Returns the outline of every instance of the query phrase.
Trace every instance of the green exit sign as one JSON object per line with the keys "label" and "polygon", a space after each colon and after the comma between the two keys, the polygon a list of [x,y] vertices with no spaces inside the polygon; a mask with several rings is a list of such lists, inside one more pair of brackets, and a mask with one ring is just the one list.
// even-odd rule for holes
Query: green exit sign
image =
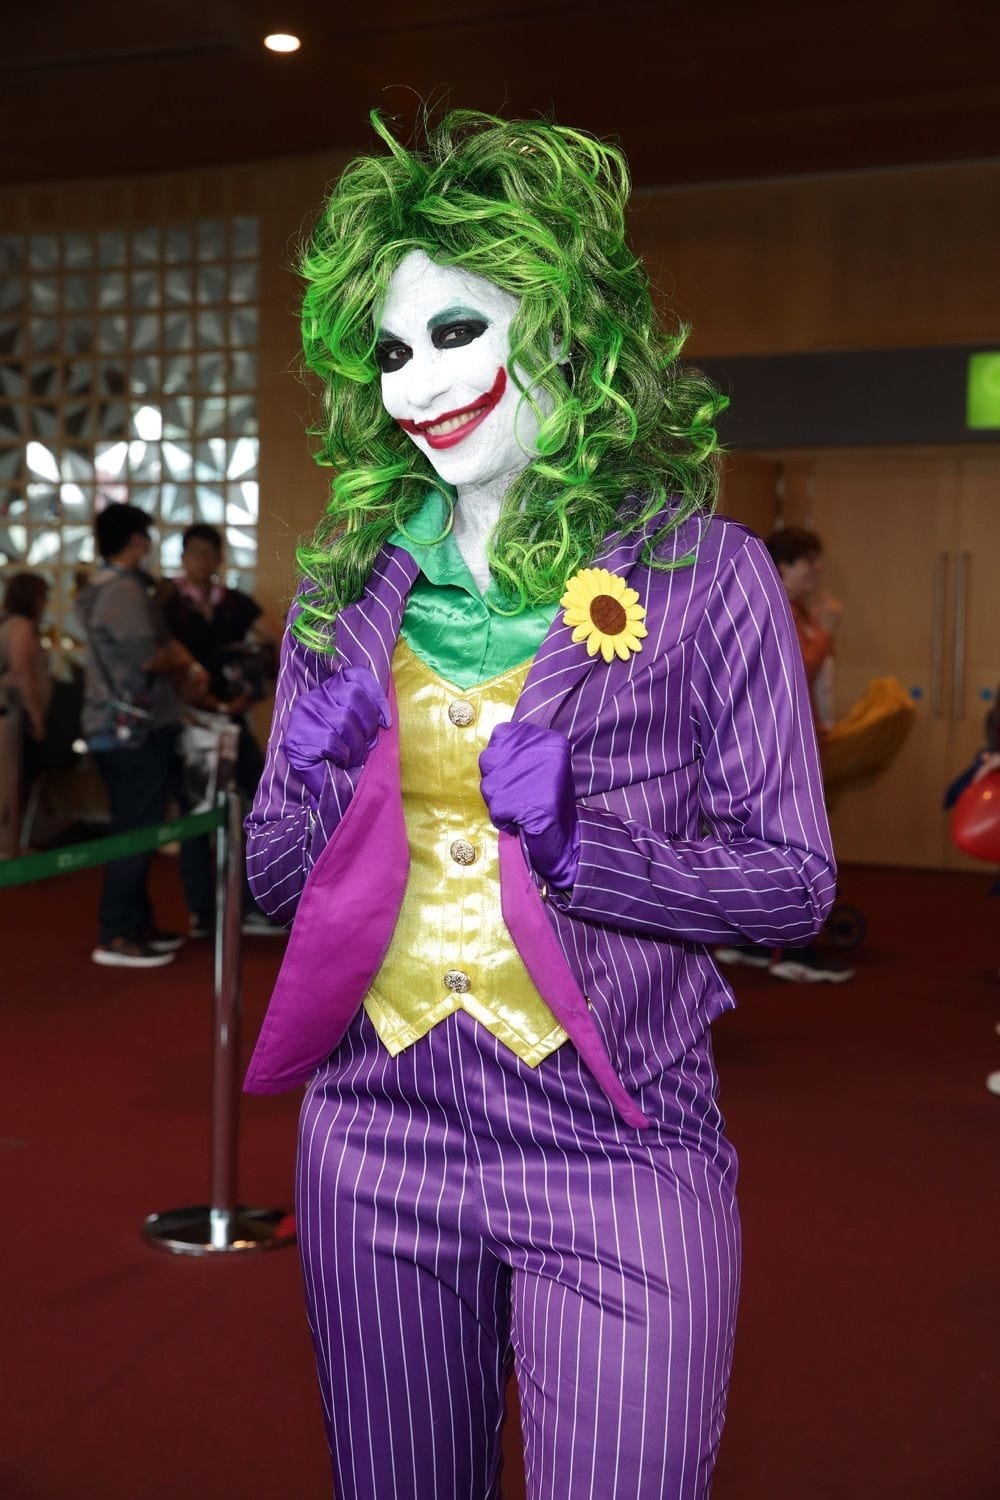
{"label": "green exit sign", "polygon": [[968,359],[966,397],[966,424],[968,429],[1000,429],[1000,351],[989,351],[971,354]]}

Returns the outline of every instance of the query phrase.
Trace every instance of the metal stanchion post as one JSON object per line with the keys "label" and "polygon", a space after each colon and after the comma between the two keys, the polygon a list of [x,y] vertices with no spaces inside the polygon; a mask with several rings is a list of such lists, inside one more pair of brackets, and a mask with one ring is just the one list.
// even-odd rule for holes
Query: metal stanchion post
{"label": "metal stanchion post", "polygon": [[217,831],[217,915],[215,949],[211,1194],[211,1204],[150,1215],[144,1223],[144,1235],[154,1246],[171,1252],[198,1256],[276,1248],[294,1242],[294,1220],[287,1210],[248,1208],[237,1203],[240,1036],[241,1002],[240,991],[242,819],[239,793],[232,791],[225,793],[226,819]]}

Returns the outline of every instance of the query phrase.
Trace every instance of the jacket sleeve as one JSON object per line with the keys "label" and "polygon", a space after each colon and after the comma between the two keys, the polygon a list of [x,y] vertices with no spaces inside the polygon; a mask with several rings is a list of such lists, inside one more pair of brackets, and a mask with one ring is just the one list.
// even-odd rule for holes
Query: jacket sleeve
{"label": "jacket sleeve", "polygon": [[708,598],[704,616],[696,631],[692,660],[691,709],[701,750],[698,839],[678,838],[602,809],[580,806],[581,856],[576,882],[561,908],[581,920],[648,934],[698,942],[742,941],[767,945],[804,943],[820,929],[835,895],[835,871],[811,711],[801,655],[785,594],[762,544],[750,536],[724,568]]}
{"label": "jacket sleeve", "polygon": [[334,659],[312,652],[293,637],[290,626],[295,615],[294,605],[283,638],[274,709],[264,769],[245,827],[248,882],[259,907],[278,922],[290,924],[311,867],[341,819],[354,791],[350,777],[328,763],[326,784],[318,804],[285,757],[283,745],[289,717],[299,696],[316,687],[337,670]]}

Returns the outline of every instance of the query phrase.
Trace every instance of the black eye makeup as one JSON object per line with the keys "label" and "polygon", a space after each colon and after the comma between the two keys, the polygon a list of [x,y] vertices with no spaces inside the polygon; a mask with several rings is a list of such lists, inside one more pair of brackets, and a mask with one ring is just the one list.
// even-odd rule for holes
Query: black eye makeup
{"label": "black eye makeup", "polygon": [[397,339],[385,338],[378,341],[375,348],[375,360],[379,371],[383,374],[388,374],[403,368],[412,356],[412,351],[409,346]]}
{"label": "black eye makeup", "polygon": [[432,327],[431,334],[433,345],[439,349],[452,349],[467,346],[483,335],[489,325],[485,320],[477,318],[463,318],[436,324]]}

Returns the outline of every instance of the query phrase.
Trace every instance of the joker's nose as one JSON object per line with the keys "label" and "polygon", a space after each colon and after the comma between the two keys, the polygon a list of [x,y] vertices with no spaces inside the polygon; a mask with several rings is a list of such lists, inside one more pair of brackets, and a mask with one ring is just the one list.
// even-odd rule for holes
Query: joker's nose
{"label": "joker's nose", "polygon": [[414,356],[400,374],[405,380],[404,393],[407,404],[414,412],[431,413],[444,408],[443,400],[451,385],[451,379],[438,358],[431,356]]}

